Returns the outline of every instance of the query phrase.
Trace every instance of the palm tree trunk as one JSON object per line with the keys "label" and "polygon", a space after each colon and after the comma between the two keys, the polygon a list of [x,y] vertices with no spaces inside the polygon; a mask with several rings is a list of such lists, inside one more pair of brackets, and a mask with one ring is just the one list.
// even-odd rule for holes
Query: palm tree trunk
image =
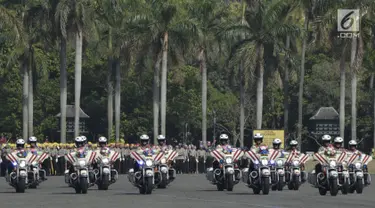
{"label": "palm tree trunk", "polygon": [[156,61],[154,66],[154,70],[153,89],[153,133],[154,143],[156,146],[157,142],[157,137],[159,133],[159,122],[160,96],[160,65],[162,61],[162,53],[159,53],[157,56]]}
{"label": "palm tree trunk", "polygon": [[[303,41],[301,59],[299,87],[298,100],[298,116],[297,135],[299,149],[301,149],[302,138],[303,120],[303,111],[302,113],[303,107],[303,99],[304,85],[305,65],[305,59],[307,43],[307,38],[308,38],[307,34],[303,37]],[[309,24],[308,14],[305,14],[304,27],[305,32],[307,33]]]}
{"label": "palm tree trunk", "polygon": [[29,76],[28,65],[28,61],[26,57],[25,56],[22,63],[23,81],[23,98],[22,102],[23,118],[23,137],[24,139],[28,137],[28,106],[29,82]]}
{"label": "palm tree trunk", "polygon": [[162,62],[161,81],[161,133],[162,135],[166,135],[166,115],[167,87],[167,71],[168,51],[168,32],[166,32],[164,33],[163,44],[163,49]]}
{"label": "palm tree trunk", "polygon": [[339,120],[340,124],[340,137],[344,138],[345,130],[345,97],[346,83],[345,85],[346,79],[345,58],[345,55],[346,47],[344,46],[341,56],[340,61],[340,103],[340,116]]}
{"label": "palm tree trunk", "polygon": [[76,138],[80,133],[80,105],[81,84],[82,66],[82,48],[83,40],[82,31],[77,31],[76,36],[76,46],[75,53],[76,51],[75,58],[75,113],[74,134]]}
{"label": "palm tree trunk", "polygon": [[202,48],[199,55],[200,65],[202,76],[202,138],[203,144],[206,144],[207,140],[207,70],[206,61],[205,50]]}
{"label": "palm tree trunk", "polygon": [[256,117],[256,127],[257,129],[261,129],[262,127],[262,119],[263,101],[263,92],[264,84],[263,80],[264,76],[264,59],[263,55],[264,51],[263,44],[259,43],[256,45],[257,61],[257,101],[256,110],[257,108]]}
{"label": "palm tree trunk", "polygon": [[115,133],[116,143],[118,143],[120,138],[120,119],[121,113],[120,109],[121,103],[121,80],[120,65],[120,61],[118,58],[115,62],[116,78],[115,97]]}
{"label": "palm tree trunk", "polygon": [[[245,78],[244,69],[244,61],[242,60],[241,59],[239,71],[240,87],[240,146],[243,147],[244,145],[244,136],[245,116],[245,112],[244,108],[245,98],[245,88],[244,90],[245,83],[244,76]],[[245,17],[246,7],[247,5],[245,1],[242,1],[242,15],[241,24],[244,25],[245,23]],[[245,35],[243,32],[241,35],[243,40],[245,39]],[[233,144],[236,145],[236,143]]]}
{"label": "palm tree trunk", "polygon": [[352,39],[351,52],[351,64],[350,62],[351,68],[351,113],[351,138],[353,139],[357,139],[356,130],[356,104],[357,78],[357,74],[355,70],[355,62],[357,50],[357,39],[355,38]]}
{"label": "palm tree trunk", "polygon": [[66,60],[67,62],[66,51],[66,39],[63,37],[61,37],[60,48],[60,109],[61,113],[60,120],[60,131],[61,129],[60,136],[60,142],[62,143],[66,143],[66,117],[67,97],[67,67]]}
{"label": "palm tree trunk", "polygon": [[33,80],[32,63],[32,58],[30,58],[28,64],[29,62],[29,69],[28,67],[29,73],[29,80],[28,85],[29,83],[28,91],[29,89],[28,100],[28,137],[34,136],[33,135]]}
{"label": "palm tree trunk", "polygon": [[[373,106],[373,127],[375,130],[375,98],[374,83],[375,73],[371,73],[370,84],[370,88],[373,93],[373,102],[372,100],[373,104],[372,102]],[[373,148],[375,148],[375,131],[373,131]]]}
{"label": "palm tree trunk", "polygon": [[244,84],[245,86],[244,77],[245,77],[244,72],[244,62],[242,61],[241,60],[239,72],[240,86],[240,144],[242,148],[244,144],[244,134],[245,116],[245,112],[244,108],[245,102],[245,93]]}
{"label": "palm tree trunk", "polygon": [[[283,84],[284,102],[284,138],[287,138],[289,134],[289,92],[289,64],[288,59],[289,58],[285,57],[284,68],[284,80]],[[289,34],[286,38],[286,50],[289,50],[290,46],[290,38]]]}
{"label": "palm tree trunk", "polygon": [[[112,79],[113,69],[113,59],[111,55],[109,56],[108,57],[108,62],[107,81],[107,106],[107,116],[108,124],[107,137],[109,141],[112,137],[113,123],[113,83]],[[108,46],[111,53],[112,51],[112,30],[113,29],[109,28],[109,35]]]}

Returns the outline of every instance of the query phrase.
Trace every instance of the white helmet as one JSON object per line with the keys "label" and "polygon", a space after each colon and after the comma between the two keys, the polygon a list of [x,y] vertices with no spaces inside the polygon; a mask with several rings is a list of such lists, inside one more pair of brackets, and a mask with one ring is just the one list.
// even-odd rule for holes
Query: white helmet
{"label": "white helmet", "polygon": [[102,136],[100,138],[99,136],[98,142],[103,143],[103,142],[107,142],[107,138],[106,138]]}
{"label": "white helmet", "polygon": [[166,139],[164,135],[158,135],[157,140],[165,140]]}
{"label": "white helmet", "polygon": [[85,136],[81,136],[81,137],[83,141],[87,141],[87,138]]}
{"label": "white helmet", "polygon": [[263,139],[263,135],[259,133],[257,133],[254,135],[254,139]]}
{"label": "white helmet", "polygon": [[298,145],[298,141],[294,140],[291,140],[290,142],[290,146],[294,146]]}
{"label": "white helmet", "polygon": [[25,140],[23,139],[17,139],[16,144],[19,145],[24,145],[25,144]]}
{"label": "white helmet", "polygon": [[323,141],[331,141],[331,136],[329,135],[323,135],[322,140]]}
{"label": "white helmet", "polygon": [[279,145],[283,142],[278,138],[276,138],[273,140],[273,144],[275,145]]}
{"label": "white helmet", "polygon": [[75,142],[83,142],[85,140],[80,136],[79,136],[75,138]]}
{"label": "white helmet", "polygon": [[28,142],[37,142],[37,138],[35,136],[31,136],[28,140]]}
{"label": "white helmet", "polygon": [[356,146],[357,144],[356,140],[350,140],[349,143],[350,146]]}
{"label": "white helmet", "polygon": [[334,143],[343,143],[344,141],[342,137],[337,137],[334,139]]}
{"label": "white helmet", "polygon": [[140,136],[140,140],[149,140],[149,136],[145,134],[144,134]]}
{"label": "white helmet", "polygon": [[227,134],[221,134],[219,138],[221,139],[219,140],[228,140],[229,138]]}

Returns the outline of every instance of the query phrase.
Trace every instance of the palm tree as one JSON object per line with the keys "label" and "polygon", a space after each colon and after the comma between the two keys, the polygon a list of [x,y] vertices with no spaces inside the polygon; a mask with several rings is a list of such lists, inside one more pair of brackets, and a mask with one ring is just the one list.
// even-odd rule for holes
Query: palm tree
{"label": "palm tree", "polygon": [[226,7],[220,1],[210,0],[195,0],[191,2],[193,6],[190,7],[189,14],[192,17],[191,22],[193,26],[192,31],[190,32],[192,41],[195,46],[194,49],[197,48],[198,56],[199,63],[202,75],[202,140],[204,144],[206,144],[207,138],[207,64],[209,53],[211,53],[218,48],[218,41],[217,37],[215,33],[218,29],[219,24],[220,25],[222,17],[225,16]]}
{"label": "palm tree", "polygon": [[80,132],[80,121],[79,123],[80,115],[80,104],[81,86],[82,64],[82,54],[83,38],[85,29],[88,25],[89,18],[90,12],[90,0],[61,0],[57,6],[57,16],[63,17],[67,25],[61,25],[62,30],[66,31],[66,26],[69,25],[68,29],[74,34],[75,38],[75,103],[74,136],[77,137]]}
{"label": "palm tree", "polygon": [[291,6],[286,1],[274,1],[271,3],[267,3],[260,1],[254,1],[250,4],[248,1],[248,7],[245,16],[245,25],[238,25],[232,26],[226,30],[229,31],[236,31],[240,34],[246,34],[245,39],[236,44],[232,53],[239,57],[248,57],[245,63],[245,67],[255,67],[255,73],[257,89],[256,114],[256,128],[261,130],[262,126],[263,96],[264,58],[264,44],[274,44],[279,37],[284,37],[288,34],[294,37],[298,34],[299,29],[295,26],[287,23],[285,19],[291,10]]}

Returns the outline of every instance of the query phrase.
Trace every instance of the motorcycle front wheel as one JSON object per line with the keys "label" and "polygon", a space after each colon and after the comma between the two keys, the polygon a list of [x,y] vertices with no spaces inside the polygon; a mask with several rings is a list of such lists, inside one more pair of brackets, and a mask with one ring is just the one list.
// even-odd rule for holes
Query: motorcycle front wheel
{"label": "motorcycle front wheel", "polygon": [[162,179],[159,185],[158,184],[158,188],[163,189],[165,189],[167,185],[167,174],[166,173],[162,173]]}
{"label": "motorcycle front wheel", "polygon": [[153,179],[152,177],[149,177],[145,179],[145,185],[144,183],[145,187],[145,194],[152,194],[153,186],[153,182],[152,178]]}
{"label": "motorcycle front wheel", "polygon": [[82,194],[87,194],[88,188],[88,184],[89,186],[88,182],[88,178],[83,177],[79,179],[81,180],[80,181],[79,186]]}
{"label": "motorcycle front wheel", "polygon": [[19,193],[25,193],[26,185],[26,179],[24,178],[19,178],[19,179],[16,186],[16,192]]}
{"label": "motorcycle front wheel", "polygon": [[269,193],[270,187],[269,178],[267,177],[265,177],[261,179],[262,188],[262,192],[264,195],[268,195]]}
{"label": "motorcycle front wheel", "polygon": [[227,191],[233,191],[234,185],[233,175],[232,174],[228,174],[230,175],[227,175],[227,182],[226,180],[227,184]]}
{"label": "motorcycle front wheel", "polygon": [[363,183],[361,179],[358,179],[355,185],[355,187],[357,194],[361,194],[363,191],[364,184]]}
{"label": "motorcycle front wheel", "polygon": [[332,196],[336,196],[338,193],[338,183],[336,177],[335,179],[331,179],[330,182],[330,195]]}

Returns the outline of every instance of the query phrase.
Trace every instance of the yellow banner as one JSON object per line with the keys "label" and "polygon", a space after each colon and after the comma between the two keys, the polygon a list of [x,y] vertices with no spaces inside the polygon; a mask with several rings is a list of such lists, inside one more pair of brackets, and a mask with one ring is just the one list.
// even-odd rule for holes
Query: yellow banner
{"label": "yellow banner", "polygon": [[253,136],[257,133],[259,133],[263,135],[264,136],[263,143],[267,145],[271,148],[272,148],[272,142],[275,138],[279,138],[282,142],[281,148],[284,148],[284,130],[253,130]]}

